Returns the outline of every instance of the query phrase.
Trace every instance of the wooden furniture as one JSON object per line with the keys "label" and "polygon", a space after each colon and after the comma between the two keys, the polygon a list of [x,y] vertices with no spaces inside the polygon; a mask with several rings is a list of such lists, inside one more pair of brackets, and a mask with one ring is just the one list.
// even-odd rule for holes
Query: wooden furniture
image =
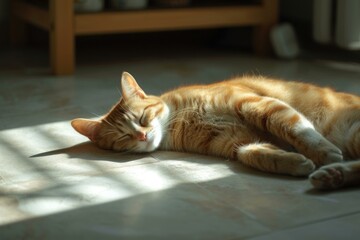
{"label": "wooden furniture", "polygon": [[260,0],[259,4],[249,5],[213,6],[181,8],[157,9],[148,9],[137,11],[108,11],[93,13],[74,13],[74,0],[49,0],[48,8],[44,8],[19,0],[12,0],[12,16],[11,39],[14,44],[26,41],[26,32],[25,26],[27,22],[49,32],[50,44],[50,51],[51,67],[54,74],[59,75],[64,75],[73,74],[75,67],[75,37],[80,35],[103,34],[113,33],[186,29],[214,28],[244,26],[254,26],[253,46],[256,54],[265,54],[270,50],[269,35],[270,28],[277,22],[278,0]]}

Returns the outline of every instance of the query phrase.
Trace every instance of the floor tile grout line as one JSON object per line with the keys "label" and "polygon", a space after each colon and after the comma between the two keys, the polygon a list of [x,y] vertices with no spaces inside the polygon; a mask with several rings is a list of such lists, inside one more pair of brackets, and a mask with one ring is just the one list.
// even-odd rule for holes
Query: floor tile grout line
{"label": "floor tile grout line", "polygon": [[[254,238],[264,236],[275,233],[285,231],[294,229],[308,226],[319,223],[339,219],[350,216],[355,215],[360,213],[360,210],[356,210],[358,211],[340,214],[336,216],[330,217],[328,217],[321,219],[311,221],[296,225],[279,229],[274,231],[270,231],[269,233],[255,235],[250,237],[242,238],[240,239],[245,239],[250,240]],[[230,239],[233,240],[241,240],[238,238],[233,238],[235,239]]]}
{"label": "floor tile grout line", "polygon": [[[208,195],[217,203],[228,205],[230,206],[231,204],[227,202],[222,199],[219,199],[212,191],[208,190],[199,183],[197,182],[191,181],[190,183],[201,189],[201,191],[202,191]],[[255,221],[260,225],[267,229],[269,229],[269,227],[260,222],[256,221],[256,219],[252,214],[240,209],[237,207],[235,207],[235,209],[243,214],[250,219]],[[155,158],[160,161],[162,161],[156,157],[157,156],[152,156]],[[168,166],[164,166],[167,167],[168,169]]]}

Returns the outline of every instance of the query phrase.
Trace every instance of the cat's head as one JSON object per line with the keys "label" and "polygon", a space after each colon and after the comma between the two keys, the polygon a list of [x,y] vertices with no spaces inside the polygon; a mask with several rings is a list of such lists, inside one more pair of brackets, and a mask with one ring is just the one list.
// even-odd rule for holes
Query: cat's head
{"label": "cat's head", "polygon": [[79,119],[75,119],[70,123],[76,131],[85,136],[101,148],[106,149],[110,149],[118,151],[141,152],[147,152],[154,151],[160,145],[163,135],[164,126],[169,114],[169,110],[165,103],[158,97],[154,96],[148,96],[139,86],[133,77],[129,73],[123,72],[121,81],[122,97],[118,103],[106,114],[100,120]]}

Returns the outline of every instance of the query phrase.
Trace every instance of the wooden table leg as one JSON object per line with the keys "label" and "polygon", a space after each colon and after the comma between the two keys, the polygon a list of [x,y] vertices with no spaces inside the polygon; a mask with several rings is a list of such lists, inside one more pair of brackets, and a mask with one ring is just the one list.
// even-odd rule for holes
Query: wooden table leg
{"label": "wooden table leg", "polygon": [[261,25],[255,27],[253,37],[253,46],[254,50],[257,55],[266,55],[270,53],[272,48],[271,46],[270,39],[270,34],[271,28],[277,24],[278,18],[278,0],[262,0],[262,4],[264,9],[264,19]]}
{"label": "wooden table leg", "polygon": [[52,70],[55,75],[68,75],[73,74],[75,67],[75,49],[74,20],[74,10],[73,8],[74,0],[50,0],[50,16],[51,20],[50,35],[50,57]]}

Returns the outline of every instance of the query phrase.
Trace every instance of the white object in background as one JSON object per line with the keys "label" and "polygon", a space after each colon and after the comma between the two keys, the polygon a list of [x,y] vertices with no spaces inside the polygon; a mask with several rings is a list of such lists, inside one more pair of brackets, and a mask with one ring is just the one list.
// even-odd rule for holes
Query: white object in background
{"label": "white object in background", "polygon": [[337,7],[336,30],[336,36],[335,40],[337,44],[341,47],[351,50],[360,49],[360,0],[337,0]]}
{"label": "white object in background", "polygon": [[332,22],[331,18],[332,12],[332,0],[316,0],[314,1],[313,10],[313,36],[316,42],[323,43],[327,44],[332,42]]}
{"label": "white object in background", "polygon": [[275,26],[271,31],[270,36],[270,37],[274,50],[277,56],[282,58],[289,59],[297,57],[299,53],[299,48],[295,32],[293,28],[290,24],[286,23]]}
{"label": "white object in background", "polygon": [[97,12],[103,10],[104,6],[104,0],[75,0],[74,4],[74,8],[76,12]]}
{"label": "white object in background", "polygon": [[113,9],[141,9],[146,8],[148,4],[148,0],[111,0],[110,4]]}

